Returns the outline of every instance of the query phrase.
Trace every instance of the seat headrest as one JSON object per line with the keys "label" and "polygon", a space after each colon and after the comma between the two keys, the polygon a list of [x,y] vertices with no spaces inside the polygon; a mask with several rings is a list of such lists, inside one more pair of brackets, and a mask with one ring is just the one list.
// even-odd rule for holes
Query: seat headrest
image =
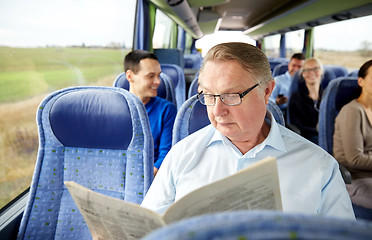
{"label": "seat headrest", "polygon": [[[123,73],[118,76],[116,81],[114,83],[114,87],[117,87],[122,88],[129,91],[129,86],[130,88],[129,82],[126,77],[125,73]],[[161,74],[160,77],[161,81],[157,91],[157,96],[163,98],[163,99],[167,99],[167,94],[166,87],[164,82],[165,80],[163,76]]]}
{"label": "seat headrest", "polygon": [[94,148],[113,149],[126,149],[131,142],[133,129],[130,111],[126,98],[118,92],[102,91],[89,89],[84,91],[70,92],[63,95],[56,100],[50,109],[49,118],[51,127],[57,139],[64,145],[70,147]]}
{"label": "seat headrest", "polygon": [[210,121],[208,117],[207,110],[206,106],[202,105],[197,99],[193,108],[190,118],[189,127],[189,134],[191,134],[196,131],[210,124]]}

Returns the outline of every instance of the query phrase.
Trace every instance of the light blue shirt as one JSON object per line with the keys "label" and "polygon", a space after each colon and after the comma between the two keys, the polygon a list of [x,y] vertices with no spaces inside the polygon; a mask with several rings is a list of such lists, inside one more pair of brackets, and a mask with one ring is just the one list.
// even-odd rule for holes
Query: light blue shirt
{"label": "light blue shirt", "polygon": [[[275,82],[275,86],[271,95],[270,98],[273,102],[276,102],[276,99],[279,94],[283,94],[286,97],[288,97],[289,91],[290,86],[292,81],[292,77],[287,70],[286,73],[274,77]],[[286,109],[287,107],[287,103],[285,103],[278,106],[282,109]]]}
{"label": "light blue shirt", "polygon": [[[190,192],[207,184],[231,175],[244,168],[268,156],[276,157],[277,161],[282,202],[284,212],[293,212],[324,215],[355,219],[349,196],[339,170],[338,164],[334,158],[321,148],[273,121],[271,125],[270,132],[265,140],[244,155],[224,136],[211,125],[209,125],[178,142],[170,151],[164,160],[162,165],[142,203],[143,206],[158,212],[163,213],[170,205]],[[266,121],[270,124],[271,115],[267,114]]]}

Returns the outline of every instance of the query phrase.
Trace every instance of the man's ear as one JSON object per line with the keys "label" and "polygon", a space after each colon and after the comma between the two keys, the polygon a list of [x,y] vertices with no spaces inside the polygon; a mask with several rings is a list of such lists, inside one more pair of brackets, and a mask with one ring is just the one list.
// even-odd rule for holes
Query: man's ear
{"label": "man's ear", "polygon": [[127,80],[131,83],[133,82],[133,78],[134,72],[132,70],[128,70],[125,72]]}
{"label": "man's ear", "polygon": [[264,92],[265,104],[267,105],[272,92],[275,86],[275,82],[272,78],[267,84],[265,90],[264,88]]}

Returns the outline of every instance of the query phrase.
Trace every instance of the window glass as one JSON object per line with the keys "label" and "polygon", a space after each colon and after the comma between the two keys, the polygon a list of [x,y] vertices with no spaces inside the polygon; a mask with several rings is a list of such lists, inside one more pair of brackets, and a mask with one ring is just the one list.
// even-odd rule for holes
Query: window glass
{"label": "window glass", "polygon": [[153,38],[153,47],[154,49],[159,48],[169,48],[170,44],[170,37],[172,25],[172,20],[161,11],[157,8],[156,13],[155,28]]}
{"label": "window glass", "polygon": [[362,17],[319,26],[314,28],[314,49],[315,47],[314,55],[320,59],[323,64],[338,65],[343,65],[351,71],[357,69],[359,69],[362,64],[370,59],[372,55],[372,28],[367,26],[372,26],[372,15],[368,16]]}
{"label": "window glass", "polygon": [[264,43],[264,48],[265,52],[268,57],[279,57],[280,55],[280,50],[279,52],[280,46],[280,34],[276,34],[278,35],[274,35],[266,37],[265,36]]}
{"label": "window glass", "polygon": [[59,1],[37,0],[14,0],[2,2],[0,10],[0,134],[0,209],[30,185],[36,159],[38,144],[38,136],[35,118],[37,107],[44,97],[53,91],[70,86],[83,85],[101,85],[112,86],[114,79],[122,70],[123,57],[132,46],[135,7],[136,1],[109,0],[105,1],[91,0],[71,0]]}
{"label": "window glass", "polygon": [[304,38],[304,30],[297,30],[299,31],[294,31],[286,33],[286,58],[291,58],[291,57],[294,53],[298,53],[302,52],[303,48]]}

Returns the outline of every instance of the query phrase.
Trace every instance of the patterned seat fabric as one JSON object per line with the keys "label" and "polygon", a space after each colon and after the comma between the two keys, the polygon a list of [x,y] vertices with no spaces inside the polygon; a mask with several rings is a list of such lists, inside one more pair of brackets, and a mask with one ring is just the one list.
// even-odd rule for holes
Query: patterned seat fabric
{"label": "patterned seat fabric", "polygon": [[39,132],[39,150],[31,186],[29,199],[25,209],[18,235],[18,239],[92,239],[84,220],[65,186],[63,181],[74,181],[95,191],[131,202],[140,204],[153,179],[153,144],[148,119],[145,108],[140,100],[125,90],[108,87],[78,87],[64,89],[51,94],[42,101],[37,112],[37,121]]}
{"label": "patterned seat fabric", "polygon": [[144,238],[144,240],[159,240],[157,239],[168,240],[174,239],[181,240],[195,240],[216,239],[220,240],[253,239],[257,240],[262,239],[332,239],[336,240],[372,239],[372,223],[359,221],[309,215],[268,211],[263,211],[255,210],[253,211],[239,211],[225,212],[195,217],[183,220],[154,231]]}

